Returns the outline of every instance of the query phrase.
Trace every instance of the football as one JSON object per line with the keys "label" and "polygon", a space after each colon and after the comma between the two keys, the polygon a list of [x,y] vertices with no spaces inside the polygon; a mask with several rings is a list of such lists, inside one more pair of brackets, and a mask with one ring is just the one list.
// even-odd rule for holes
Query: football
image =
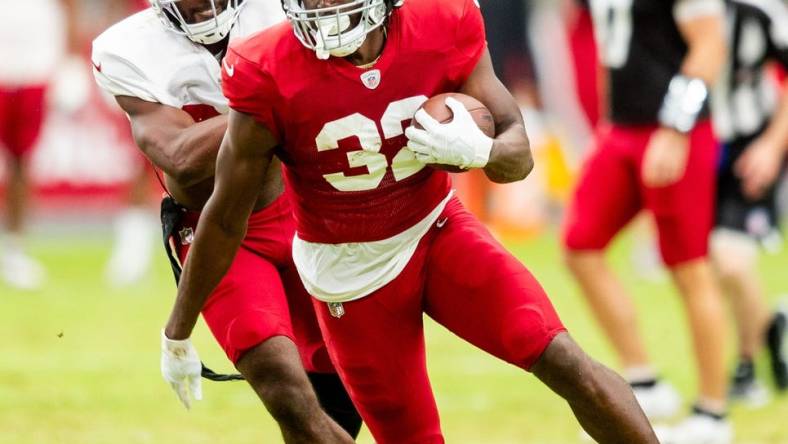
{"label": "football", "polygon": [[[495,123],[492,114],[485,105],[478,100],[468,95],[460,93],[444,93],[432,97],[422,104],[420,109],[424,109],[428,114],[441,123],[446,123],[451,122],[453,118],[453,114],[451,110],[445,103],[446,98],[452,97],[462,103],[469,112],[476,124],[481,129],[483,133],[490,137],[495,137]],[[431,167],[456,173],[468,171],[453,165],[430,164]],[[411,123],[415,127],[420,129],[422,128],[414,118]]]}

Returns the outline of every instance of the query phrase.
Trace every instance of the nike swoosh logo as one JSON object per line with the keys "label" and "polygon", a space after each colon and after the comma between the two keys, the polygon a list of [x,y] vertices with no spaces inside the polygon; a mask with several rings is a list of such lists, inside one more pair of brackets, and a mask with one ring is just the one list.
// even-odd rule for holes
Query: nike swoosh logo
{"label": "nike swoosh logo", "polygon": [[436,227],[438,228],[442,228],[446,223],[448,221],[448,217],[444,217],[444,218],[437,221],[436,223]]}
{"label": "nike swoosh logo", "polygon": [[225,60],[223,63],[223,65],[227,74],[229,77],[233,77],[235,68],[234,65],[229,65]]}
{"label": "nike swoosh logo", "polygon": [[102,72],[102,68],[101,63],[97,64],[95,62],[91,61],[91,62],[93,66],[96,70],[98,73]]}

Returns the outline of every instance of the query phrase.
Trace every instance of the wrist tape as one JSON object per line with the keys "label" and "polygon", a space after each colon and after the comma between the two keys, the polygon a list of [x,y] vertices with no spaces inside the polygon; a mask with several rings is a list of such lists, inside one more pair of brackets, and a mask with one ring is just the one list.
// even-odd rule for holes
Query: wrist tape
{"label": "wrist tape", "polygon": [[678,73],[672,78],[658,114],[659,123],[663,126],[672,128],[682,133],[688,133],[694,128],[700,115],[704,108],[709,96],[709,91],[703,80],[686,76]]}

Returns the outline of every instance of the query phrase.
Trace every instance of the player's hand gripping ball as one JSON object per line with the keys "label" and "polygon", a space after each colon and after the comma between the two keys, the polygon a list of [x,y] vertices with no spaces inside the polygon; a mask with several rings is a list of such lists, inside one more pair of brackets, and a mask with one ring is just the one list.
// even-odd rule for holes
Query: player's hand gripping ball
{"label": "player's hand gripping ball", "polygon": [[482,168],[487,164],[495,135],[495,123],[489,110],[478,100],[468,95],[457,93],[448,93],[435,96],[426,101],[416,113],[405,135],[409,138],[408,147],[414,154],[418,160],[433,167],[453,172],[461,172],[471,168]]}

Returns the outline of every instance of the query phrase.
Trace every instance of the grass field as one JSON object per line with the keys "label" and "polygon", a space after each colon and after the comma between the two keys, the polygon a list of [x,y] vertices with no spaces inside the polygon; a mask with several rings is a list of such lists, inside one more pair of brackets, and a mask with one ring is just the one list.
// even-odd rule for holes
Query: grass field
{"label": "grass field", "polygon": [[[108,237],[35,238],[34,251],[44,261],[51,275],[49,287],[38,293],[22,293],[0,286],[0,444],[122,444],[165,443],[169,444],[266,443],[282,442],[271,419],[245,383],[204,383],[204,400],[186,412],[159,375],[159,334],[175,294],[165,258],[159,257],[151,280],[131,289],[113,290],[102,281],[102,265],[108,254]],[[519,443],[557,444],[578,442],[578,429],[567,407],[533,378],[468,346],[431,322],[427,327],[431,377],[442,414],[442,422],[448,442],[490,444]],[[683,314],[678,299],[667,284],[648,284],[636,280],[628,263],[627,240],[615,247],[612,257],[634,294],[642,314],[642,324],[655,361],[687,398],[696,386]],[[598,359],[615,366],[610,350],[600,336],[566,271],[562,268],[553,235],[525,243],[512,242],[508,244],[543,283],[575,338]],[[788,399],[784,397],[759,410],[735,409],[733,415],[739,444],[788,444]],[[770,295],[788,291],[788,253],[765,258],[762,269]],[[229,370],[229,364],[201,323],[194,337],[203,359],[217,369]],[[364,431],[360,443],[373,442]]]}

